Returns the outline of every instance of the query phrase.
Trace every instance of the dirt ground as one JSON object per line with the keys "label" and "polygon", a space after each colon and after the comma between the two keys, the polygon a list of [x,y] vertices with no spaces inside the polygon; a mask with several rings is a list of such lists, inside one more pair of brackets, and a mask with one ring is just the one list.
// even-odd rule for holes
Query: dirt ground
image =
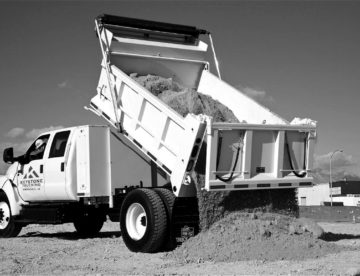
{"label": "dirt ground", "polygon": [[263,257],[255,257],[248,260],[231,262],[217,261],[202,261],[192,262],[171,258],[170,253],[147,254],[130,252],[123,243],[117,223],[107,222],[98,237],[87,239],[82,239],[77,236],[72,225],[68,224],[56,226],[32,225],[25,227],[17,238],[0,240],[0,275],[21,274],[37,274],[48,275],[52,274],[71,275],[87,275],[91,274],[102,275],[191,275],[205,274],[210,275],[218,274],[227,275],[255,274],[319,275],[360,275],[360,223],[319,223],[327,234],[329,244],[342,248],[335,252],[329,251],[326,255],[303,259],[279,260],[267,260]]}
{"label": "dirt ground", "polygon": [[[294,275],[360,275],[360,223],[341,222],[322,222],[318,225],[311,220],[303,219],[296,219],[292,216],[261,211],[255,213],[233,212],[227,215],[226,210],[243,210],[244,206],[251,207],[266,206],[262,199],[273,198],[268,192],[262,198],[259,191],[253,197],[248,194],[240,200],[238,193],[235,197],[237,202],[242,202],[243,206],[234,205],[232,201],[224,201],[226,194],[212,193],[211,198],[200,194],[200,224],[205,230],[173,251],[154,254],[134,253],[128,250],[122,240],[118,223],[106,222],[101,232],[94,238],[79,238],[72,224],[67,224],[55,226],[33,225],[24,228],[17,238],[0,240],[0,275],[24,274],[29,275],[178,275]],[[210,98],[187,89],[182,88],[171,80],[152,75],[138,77],[132,73],[133,78],[185,117],[186,113],[205,114],[213,116],[215,121],[238,121],[230,110]],[[282,203],[296,198],[294,194],[281,194],[277,191],[274,196],[282,197]],[[276,209],[285,210],[280,206],[272,206]],[[206,221],[209,225],[202,224],[202,219]],[[286,206],[296,206],[293,202]],[[308,213],[315,216],[311,209]]]}

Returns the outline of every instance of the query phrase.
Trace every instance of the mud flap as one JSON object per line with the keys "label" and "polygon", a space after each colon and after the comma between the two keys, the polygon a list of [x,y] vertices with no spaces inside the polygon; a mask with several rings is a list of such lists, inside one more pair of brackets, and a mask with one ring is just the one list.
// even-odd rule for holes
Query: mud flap
{"label": "mud flap", "polygon": [[188,239],[198,234],[199,232],[199,220],[198,203],[196,197],[192,197],[188,198],[176,198],[173,214],[172,227],[172,235],[174,238],[176,245],[180,245]]}

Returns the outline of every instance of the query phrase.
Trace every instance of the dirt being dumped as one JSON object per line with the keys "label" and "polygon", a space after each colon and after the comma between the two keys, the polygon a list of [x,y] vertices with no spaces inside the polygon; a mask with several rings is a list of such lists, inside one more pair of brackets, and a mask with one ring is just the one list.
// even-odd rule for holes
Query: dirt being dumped
{"label": "dirt being dumped", "polygon": [[143,86],[177,112],[184,117],[190,113],[197,115],[202,114],[207,115],[212,117],[214,122],[230,122],[234,123],[239,122],[231,110],[219,102],[206,95],[200,93],[192,89],[184,87],[174,81],[170,78],[164,78],[160,76],[149,75],[145,76],[138,76],[135,72],[129,76]]}
{"label": "dirt being dumped", "polygon": [[[263,210],[284,213],[293,216],[297,215],[298,208],[294,189],[289,189],[270,191],[263,190],[251,191],[223,192],[208,192],[201,189],[204,185],[204,164],[198,161],[194,174],[194,179],[198,190],[199,220],[199,225],[201,230],[206,230],[215,222],[225,217],[228,213],[241,210],[259,208]],[[214,122],[230,122],[234,123],[239,122],[231,110],[219,102],[206,95],[200,93],[194,90],[182,86],[170,78],[164,78],[160,76],[149,75],[145,76],[139,76],[136,72],[129,76],[149,90],[152,94],[156,96],[184,117],[189,113],[197,114],[204,114],[212,117]],[[201,152],[205,152],[206,141]],[[200,155],[199,160],[203,159]]]}
{"label": "dirt being dumped", "polygon": [[[250,212],[256,211],[276,213],[294,218],[298,216],[298,207],[296,197],[296,191],[293,189],[269,190],[232,191],[230,192],[209,192],[198,189],[198,199],[200,222],[200,229],[205,230],[210,229],[211,225],[233,212],[239,211]],[[203,179],[197,182],[202,183]]]}
{"label": "dirt being dumped", "polygon": [[327,254],[341,252],[342,248],[334,244],[323,241],[321,238],[324,234],[323,229],[310,219],[296,219],[289,216],[271,213],[257,212],[252,213],[240,212],[233,212],[215,223],[207,230],[188,240],[172,252],[167,253],[167,257],[172,258],[180,262],[189,263],[193,262],[198,263],[209,261],[220,262],[230,262],[252,260],[274,261],[277,260],[300,260],[317,258]]}
{"label": "dirt being dumped", "polygon": [[[204,163],[198,162],[193,177],[196,183],[198,192],[198,198],[200,226],[200,230],[206,230],[214,223],[225,216],[230,212],[257,208],[262,210],[285,213],[291,216],[297,216],[298,208],[295,191],[294,189],[274,190],[241,191],[231,192],[208,192],[201,189],[204,185]],[[206,95],[200,93],[194,90],[182,86],[170,78],[164,78],[160,76],[149,75],[145,76],[139,76],[136,72],[129,76],[149,90],[152,94],[156,96],[184,117],[189,113],[198,114],[204,114],[213,117],[213,122],[239,122],[231,110],[219,102]],[[201,152],[204,152],[206,145],[205,141]],[[200,153],[199,161],[203,159]]]}

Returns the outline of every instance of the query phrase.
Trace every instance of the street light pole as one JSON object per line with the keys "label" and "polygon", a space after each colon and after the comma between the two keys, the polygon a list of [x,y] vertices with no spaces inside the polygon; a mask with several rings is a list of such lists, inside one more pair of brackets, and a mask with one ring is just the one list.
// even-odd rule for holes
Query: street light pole
{"label": "street light pole", "polygon": [[334,151],[333,151],[330,157],[330,180],[329,178],[330,182],[330,192],[331,208],[333,205],[332,190],[332,158],[335,153],[339,152],[343,152],[343,150],[342,149],[338,149]]}

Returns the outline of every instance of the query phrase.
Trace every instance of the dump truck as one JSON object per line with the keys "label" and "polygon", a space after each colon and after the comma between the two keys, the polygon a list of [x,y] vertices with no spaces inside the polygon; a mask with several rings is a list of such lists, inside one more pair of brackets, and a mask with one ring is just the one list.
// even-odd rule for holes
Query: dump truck
{"label": "dump truck", "polygon": [[[120,223],[121,235],[127,247],[133,252],[154,252],[182,242],[199,231],[197,191],[237,191],[283,189],[295,189],[299,187],[312,186],[313,180],[311,174],[317,126],[307,123],[292,124],[222,80],[211,35],[208,31],[195,27],[101,14],[95,21],[96,34],[99,40],[102,57],[100,75],[96,93],[86,108],[105,120],[105,126],[87,125],[49,131],[40,135],[23,155],[15,157],[13,148],[4,149],[3,160],[11,165],[4,176],[0,176],[0,237],[14,237],[28,224],[50,224],[73,223],[77,232],[85,236],[98,234],[107,219]],[[182,116],[129,76],[135,72],[142,75],[152,74],[165,77],[210,97],[232,110],[240,123],[214,122],[210,116],[189,114]],[[194,178],[195,169],[202,166],[205,181],[199,187]],[[214,67],[215,74],[211,72],[210,66]]]}

